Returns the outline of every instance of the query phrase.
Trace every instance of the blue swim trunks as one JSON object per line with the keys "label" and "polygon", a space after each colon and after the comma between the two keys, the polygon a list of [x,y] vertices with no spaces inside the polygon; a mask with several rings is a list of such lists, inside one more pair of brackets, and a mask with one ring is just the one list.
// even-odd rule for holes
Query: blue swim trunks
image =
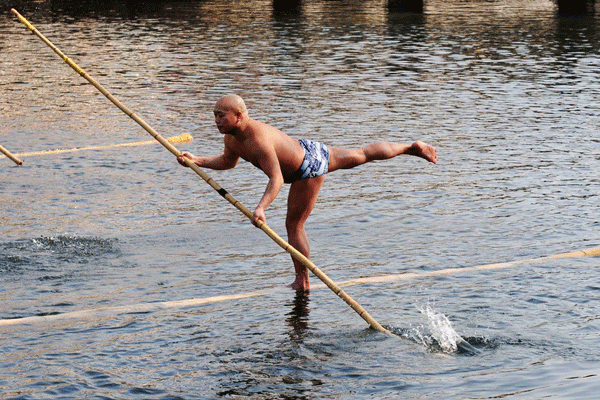
{"label": "blue swim trunks", "polygon": [[329,151],[326,145],[306,139],[300,139],[299,141],[305,152],[304,159],[299,169],[295,172],[293,176],[285,180],[286,183],[292,183],[298,180],[306,179],[323,175],[328,174],[329,156]]}

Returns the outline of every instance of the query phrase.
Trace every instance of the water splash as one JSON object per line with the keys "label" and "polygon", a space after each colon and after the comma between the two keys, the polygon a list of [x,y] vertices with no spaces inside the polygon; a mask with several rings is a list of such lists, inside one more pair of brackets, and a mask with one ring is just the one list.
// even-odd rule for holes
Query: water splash
{"label": "water splash", "polygon": [[448,318],[442,313],[436,312],[430,305],[419,307],[420,312],[427,317],[430,333],[432,338],[442,351],[446,353],[455,353],[459,351],[459,346],[466,342],[452,327],[452,325]]}
{"label": "water splash", "polygon": [[470,341],[473,337],[468,341],[463,338],[454,330],[450,321],[443,313],[436,312],[430,305],[416,307],[427,319],[427,326],[419,325],[415,326],[411,325],[410,328],[405,328],[387,327],[391,332],[403,338],[414,342],[421,345],[430,352],[435,353],[472,355],[480,354],[480,350],[472,345]]}

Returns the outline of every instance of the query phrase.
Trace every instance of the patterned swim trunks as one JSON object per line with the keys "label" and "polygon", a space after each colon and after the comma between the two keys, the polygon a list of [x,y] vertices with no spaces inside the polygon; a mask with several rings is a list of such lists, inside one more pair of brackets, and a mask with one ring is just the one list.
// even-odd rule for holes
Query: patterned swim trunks
{"label": "patterned swim trunks", "polygon": [[328,174],[329,156],[329,151],[326,145],[306,139],[300,139],[299,141],[304,150],[305,153],[303,162],[300,167],[291,178],[285,180],[286,183],[292,183],[298,180],[306,179],[323,175]]}

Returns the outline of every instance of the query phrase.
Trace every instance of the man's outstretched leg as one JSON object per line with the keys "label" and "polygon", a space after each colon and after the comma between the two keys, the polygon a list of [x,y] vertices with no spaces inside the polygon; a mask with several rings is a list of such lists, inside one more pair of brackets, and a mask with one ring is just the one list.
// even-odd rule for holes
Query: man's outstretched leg
{"label": "man's outstretched leg", "polygon": [[330,154],[329,173],[339,169],[346,169],[353,168],[371,161],[389,159],[402,154],[417,156],[433,163],[437,163],[437,152],[435,148],[421,141],[417,141],[410,145],[385,142],[381,142],[373,143],[357,150],[352,150],[341,148],[336,148],[330,147]]}
{"label": "man's outstretched leg", "polygon": [[[294,182],[290,187],[288,198],[288,206],[286,220],[286,228],[288,236],[288,242],[301,253],[308,258],[310,257],[310,250],[309,241],[305,229],[305,223],[313,209],[316,203],[319,192],[325,180],[325,176],[315,177]],[[296,274],[296,278],[291,287],[296,290],[303,291],[307,291],[310,289],[308,268],[298,261],[293,259]]]}

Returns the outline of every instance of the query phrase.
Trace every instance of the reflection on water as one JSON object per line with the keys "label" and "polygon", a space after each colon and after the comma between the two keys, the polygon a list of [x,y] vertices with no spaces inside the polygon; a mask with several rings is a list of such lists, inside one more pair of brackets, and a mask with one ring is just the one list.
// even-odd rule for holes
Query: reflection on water
{"label": "reflection on water", "polygon": [[310,308],[309,307],[309,294],[304,292],[297,291],[292,306],[292,310],[287,315],[287,322],[291,329],[289,334],[291,342],[301,344],[310,332],[309,315]]}
{"label": "reflection on water", "polygon": [[187,2],[174,0],[136,1],[119,1],[115,0],[79,2],[72,0],[57,0],[35,1],[21,0],[17,3],[8,3],[6,7],[17,7],[21,13],[35,14],[37,18],[50,18],[57,21],[72,22],[83,19],[98,19],[109,21],[146,19],[150,20],[193,23],[203,22],[224,23],[236,23],[274,19],[286,24],[293,22],[300,22],[318,25],[361,25],[370,26],[390,22],[436,18],[440,18],[446,26],[460,29],[456,22],[461,22],[493,29],[504,21],[518,24],[524,22],[523,18],[533,17],[542,22],[536,15],[556,16],[565,19],[579,19],[594,18],[596,9],[593,1],[589,0],[565,2],[564,9],[560,1],[550,0],[539,0],[529,1],[525,4],[518,1],[470,2],[445,2],[437,0],[425,1],[423,12],[416,12],[420,7],[413,7],[409,4],[402,10],[392,2],[382,0],[354,1],[345,1],[255,0],[244,2],[229,0],[195,0]]}
{"label": "reflection on water", "polygon": [[[7,10],[14,6],[63,51],[165,137],[191,132],[194,142],[176,144],[181,149],[212,156],[223,148],[211,114],[215,99],[234,91],[246,97],[251,116],[281,128],[292,136],[320,140],[334,146],[354,147],[376,140],[425,140],[437,146],[441,160],[435,166],[407,157],[330,174],[307,227],[314,261],[335,281],[406,272],[423,272],[535,257],[599,246],[600,146],[598,139],[600,76],[598,13],[576,18],[560,16],[553,0],[426,1],[423,14],[389,12],[385,0],[276,2],[268,1],[109,2],[25,1],[8,5],[0,18],[0,142],[15,153],[135,142],[149,137],[26,30]],[[0,318],[68,313],[71,318],[0,329],[0,397],[210,398],[243,396],[258,398],[439,398],[509,397],[523,392],[534,397],[595,398],[597,390],[597,258],[546,261],[519,268],[352,287],[350,295],[384,325],[393,326],[406,340],[372,332],[357,315],[327,289],[305,295],[276,289],[292,282],[293,268],[288,257],[202,182],[184,170],[158,145],[24,157],[22,168],[0,159]],[[208,172],[248,208],[264,193],[265,176],[250,165],[241,162],[235,170]],[[196,306],[162,308],[163,302],[260,291],[269,295]],[[267,212],[269,225],[278,232],[284,227],[286,187]],[[481,351],[436,352],[453,332]],[[431,318],[415,309],[415,304],[433,304]],[[139,313],[126,306],[152,304]]]}

